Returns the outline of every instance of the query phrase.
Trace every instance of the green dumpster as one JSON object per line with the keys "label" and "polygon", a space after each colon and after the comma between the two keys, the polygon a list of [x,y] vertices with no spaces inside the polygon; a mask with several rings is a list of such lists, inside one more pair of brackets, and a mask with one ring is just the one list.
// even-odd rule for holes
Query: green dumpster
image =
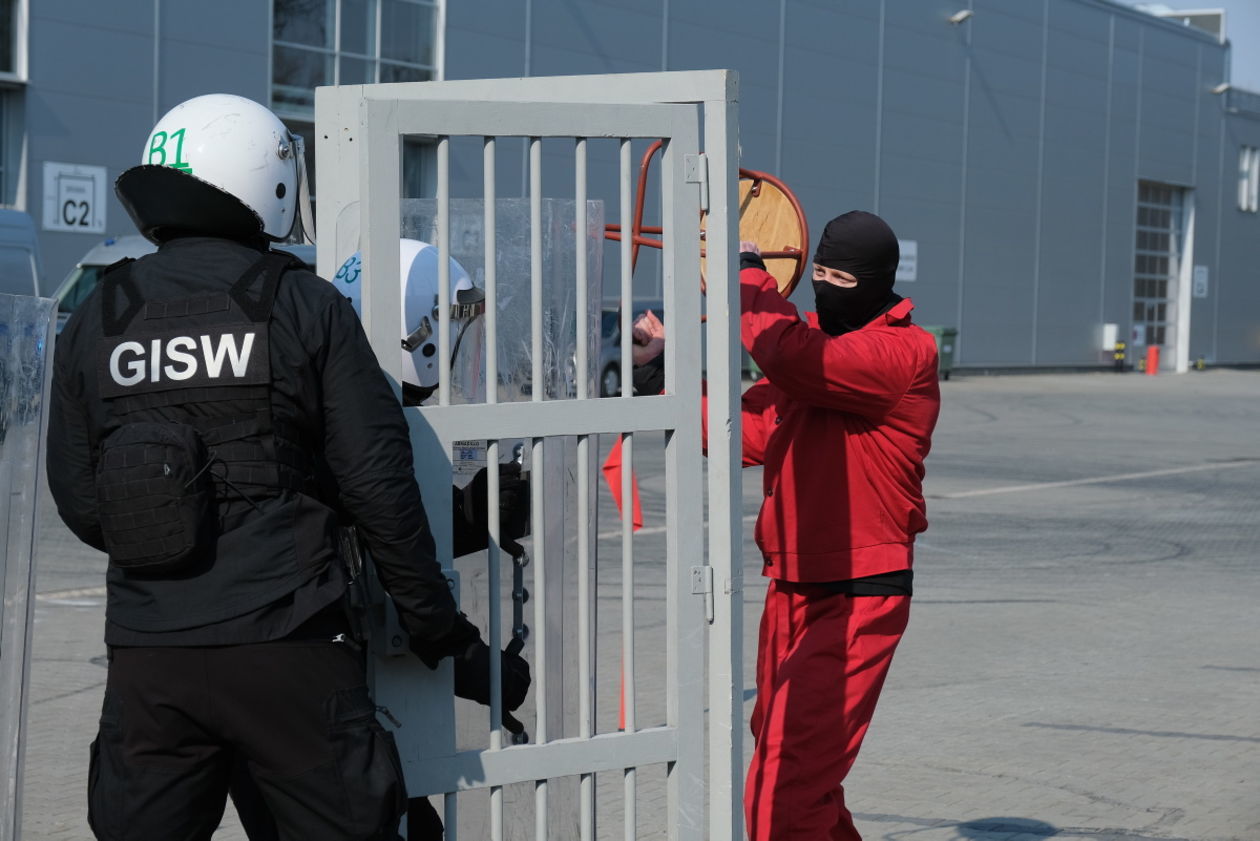
{"label": "green dumpster", "polygon": [[932,334],[935,338],[938,352],[938,374],[941,379],[948,380],[953,366],[954,350],[957,334],[957,329],[952,327],[934,326],[924,326],[923,329]]}

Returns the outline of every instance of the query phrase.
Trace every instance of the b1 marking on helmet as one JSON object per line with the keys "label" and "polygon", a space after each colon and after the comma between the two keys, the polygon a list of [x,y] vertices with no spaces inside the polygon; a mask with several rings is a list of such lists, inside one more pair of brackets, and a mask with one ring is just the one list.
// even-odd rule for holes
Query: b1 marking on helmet
{"label": "b1 marking on helmet", "polygon": [[[193,172],[191,165],[182,159],[182,150],[186,129],[182,128],[170,133],[162,131],[155,131],[150,139],[147,163],[153,165],[167,165],[189,174]],[[175,140],[175,152],[174,159],[168,163],[166,145],[168,140]]]}
{"label": "b1 marking on helmet", "polygon": [[270,379],[267,325],[250,324],[219,327],[205,332],[186,333],[174,332],[130,338],[114,337],[103,340],[98,352],[98,380],[102,396],[110,397],[183,388],[268,384]]}

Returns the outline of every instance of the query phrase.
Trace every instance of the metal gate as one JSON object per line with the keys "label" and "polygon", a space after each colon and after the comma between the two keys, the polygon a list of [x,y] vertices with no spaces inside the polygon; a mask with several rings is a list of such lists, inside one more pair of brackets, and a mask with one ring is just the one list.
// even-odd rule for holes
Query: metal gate
{"label": "metal gate", "polygon": [[[457,729],[449,665],[432,674],[405,652],[400,630],[385,617],[374,631],[373,683],[377,702],[402,724],[395,730],[411,795],[442,795],[448,838],[457,839],[467,795],[482,793],[487,824],[469,837],[640,838],[640,774],[653,767],[665,774],[665,824],[670,839],[735,838],[740,824],[742,684],[738,393],[737,288],[733,281],[737,218],[726,211],[735,193],[735,79],[728,71],[619,75],[320,88],[316,97],[316,125],[319,267],[325,278],[354,249],[363,251],[363,324],[386,373],[398,384],[398,237],[408,232],[400,193],[402,144],[423,137],[434,149],[437,196],[431,238],[441,253],[438,308],[441,378],[436,405],[406,409],[421,487],[441,559],[451,558],[450,488],[454,450],[468,441],[484,442],[486,463],[504,461],[512,441],[523,441],[533,482],[531,576],[534,633],[526,652],[534,671],[530,744],[509,745],[497,701],[481,719],[481,741]],[[667,310],[664,395],[600,399],[590,373],[598,313],[592,319],[589,286],[589,161],[595,147],[615,146],[619,175],[615,193],[623,225],[630,219],[632,143],[639,139],[665,141],[660,193],[664,303]],[[663,432],[665,482],[664,589],[664,721],[640,722],[637,714],[636,593],[637,559],[632,517],[632,470],[621,474],[620,581],[614,601],[620,613],[620,658],[611,668],[598,657],[595,513],[591,509],[600,435],[620,439],[624,464],[633,466],[636,438]],[[486,332],[484,400],[452,401],[449,280],[452,149],[477,144],[480,169]],[[560,227],[573,232],[574,358],[560,361],[545,345],[544,294],[554,279],[543,272],[543,148],[551,173],[558,164],[571,191],[573,222]],[[533,386],[525,401],[500,401],[504,355],[496,344],[502,287],[499,254],[506,247],[529,251],[530,345],[520,350]],[[529,244],[496,242],[503,191],[495,181],[501,162],[524,143],[530,218]],[[492,542],[484,569],[485,635],[492,648],[505,646],[502,553]],[[632,295],[629,236],[620,246],[622,371],[631,371]],[[611,731],[597,727],[597,677],[615,671],[621,679],[622,722]],[[621,827],[597,826],[597,792],[608,794],[607,775],[620,775]],[[707,353],[702,355],[699,214],[707,209]],[[710,430],[707,495],[701,449],[701,375],[707,369]],[[576,606],[576,626],[554,633],[555,593],[567,587]],[[571,500],[550,497],[542,480],[558,471],[569,473],[578,491]],[[573,393],[554,393],[542,385],[560,362],[573,365]],[[555,518],[575,516],[575,535],[549,540]],[[505,804],[505,792],[532,785],[532,803]],[[556,726],[556,705],[572,707],[574,725]],[[488,471],[488,498],[498,499],[498,475]],[[554,808],[572,788],[572,816]],[[532,833],[513,819],[532,810]],[[577,649],[568,663],[556,653],[561,644]],[[490,677],[495,699],[500,678],[496,659]],[[490,505],[490,531],[497,535],[497,506]],[[705,563],[706,516],[710,563]],[[709,663],[706,699],[706,625]]]}

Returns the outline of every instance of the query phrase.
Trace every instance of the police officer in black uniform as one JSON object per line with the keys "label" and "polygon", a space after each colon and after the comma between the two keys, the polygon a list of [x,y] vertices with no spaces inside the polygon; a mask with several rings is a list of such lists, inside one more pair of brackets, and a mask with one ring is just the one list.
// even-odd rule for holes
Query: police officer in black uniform
{"label": "police officer in black uniform", "polygon": [[[120,175],[115,191],[143,234],[159,244],[158,253],[112,269],[68,322],[56,348],[48,453],[49,485],[63,519],[77,537],[109,554],[105,639],[111,660],[101,720],[89,768],[89,821],[97,839],[208,839],[221,820],[233,762],[244,759],[285,839],[395,839],[406,796],[396,747],[377,721],[343,603],[349,577],[338,549],[338,523],[353,521],[408,633],[412,650],[432,668],[444,657],[485,665],[491,652],[455,604],[440,569],[414,476],[406,422],[350,305],[327,283],[268,245],[292,232],[304,181],[300,142],[266,108],[240,97],[213,95],[189,100],[165,115],[148,137],[142,165]],[[528,668],[517,654],[504,654],[504,707],[519,707],[529,686]]]}

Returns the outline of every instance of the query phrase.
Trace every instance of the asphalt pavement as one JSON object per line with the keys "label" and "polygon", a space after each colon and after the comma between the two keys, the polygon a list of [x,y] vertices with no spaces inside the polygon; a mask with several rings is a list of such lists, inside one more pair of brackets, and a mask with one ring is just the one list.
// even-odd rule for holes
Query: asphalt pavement
{"label": "asphalt pavement", "polygon": [[[917,544],[915,607],[866,744],[846,787],[848,803],[867,841],[1256,841],[1260,836],[1260,496],[1260,372],[1223,370],[1159,376],[1099,374],[960,377],[942,384],[944,408],[927,471],[930,528]],[[94,733],[104,685],[103,556],[79,546],[46,503],[41,512],[39,571],[23,817],[27,841],[91,838],[85,819],[87,747]],[[750,529],[761,497],[757,470],[744,472],[746,696],[751,711],[753,644],[764,586]],[[666,494],[661,451],[647,440],[635,456],[649,532],[635,544],[653,558]],[[639,653],[641,723],[663,715],[650,609],[645,608]],[[663,838],[663,776],[645,772],[638,793],[638,838]],[[615,605],[620,584],[614,532],[601,541],[601,604]],[[662,592],[649,560],[635,580],[635,597],[659,606]],[[601,814],[600,837],[623,837],[618,802]],[[217,839],[243,839],[230,806]],[[599,795],[617,800],[623,790],[619,779],[600,780]],[[615,728],[616,705],[600,707],[602,729]],[[600,648],[615,644],[617,625],[600,626]],[[611,670],[603,671],[600,691],[616,692]]]}

